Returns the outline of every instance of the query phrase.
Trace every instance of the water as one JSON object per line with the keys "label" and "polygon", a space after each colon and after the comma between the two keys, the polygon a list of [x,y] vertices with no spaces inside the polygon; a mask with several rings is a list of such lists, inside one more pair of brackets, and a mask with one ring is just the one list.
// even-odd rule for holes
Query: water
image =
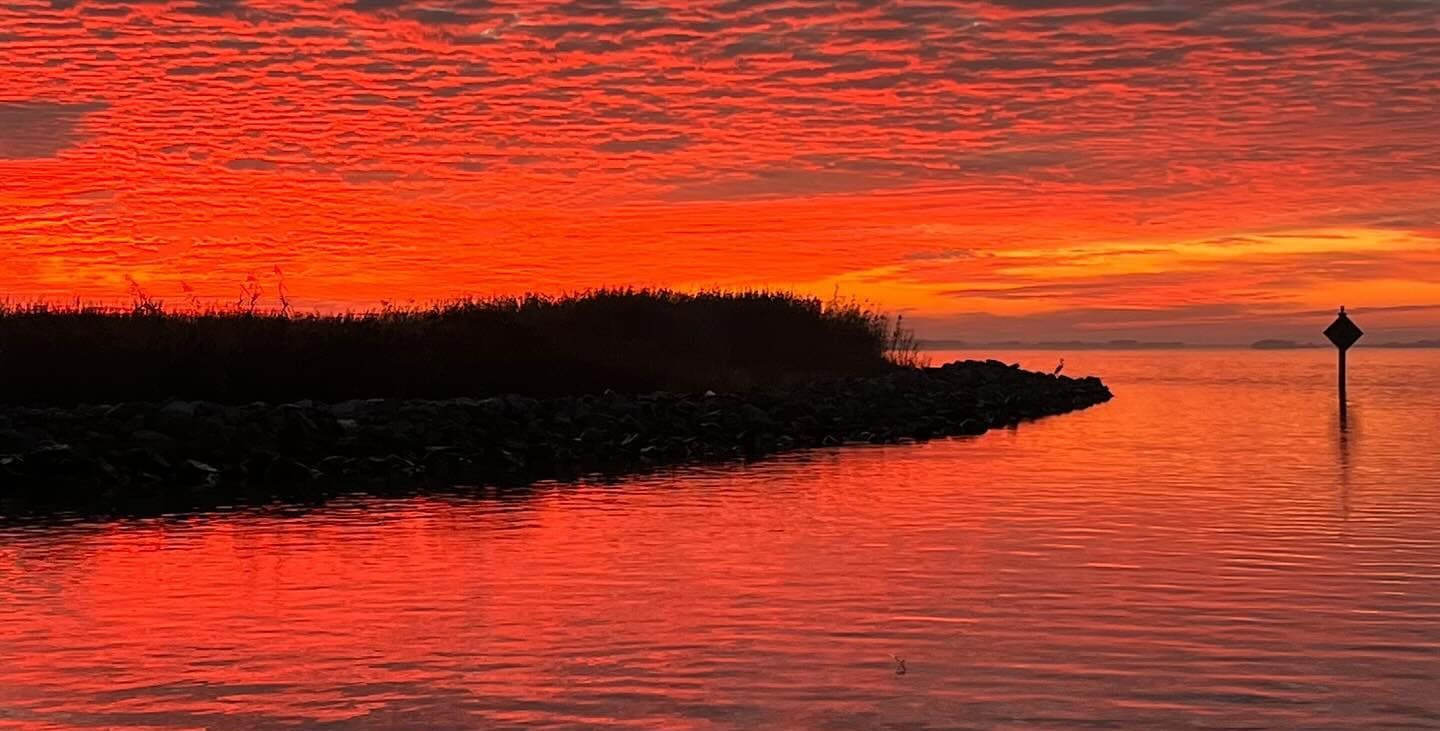
{"label": "water", "polygon": [[[713,729],[1440,728],[1440,352],[1358,350],[1351,357],[1353,411],[1343,430],[1333,409],[1333,352],[1067,353],[1067,372],[1103,374],[1119,397],[1109,405],[972,439],[814,452],[744,467],[688,471],[609,485],[547,486],[521,496],[398,500],[344,499],[322,508],[249,510],[141,521],[0,527],[0,728],[638,728]],[[1038,369],[1054,365],[1053,352],[1006,355]]]}

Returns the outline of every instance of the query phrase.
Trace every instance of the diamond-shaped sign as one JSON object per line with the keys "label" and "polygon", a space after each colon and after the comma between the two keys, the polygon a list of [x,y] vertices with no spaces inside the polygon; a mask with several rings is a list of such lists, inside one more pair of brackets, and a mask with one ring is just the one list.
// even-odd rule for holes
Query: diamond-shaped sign
{"label": "diamond-shaped sign", "polygon": [[1342,307],[1337,318],[1323,333],[1341,351],[1347,350],[1357,342],[1364,333],[1349,318]]}

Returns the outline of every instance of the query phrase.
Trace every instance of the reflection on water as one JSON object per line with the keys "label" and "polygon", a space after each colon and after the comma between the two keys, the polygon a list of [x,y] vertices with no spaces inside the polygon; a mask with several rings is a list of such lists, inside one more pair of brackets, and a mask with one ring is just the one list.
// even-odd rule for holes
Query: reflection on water
{"label": "reflection on water", "polygon": [[[1332,354],[1317,352],[1085,353],[1067,356],[1067,372],[1103,374],[1118,396],[1102,407],[972,439],[809,453],[745,467],[685,472],[610,485],[549,486],[513,500],[495,497],[389,500],[351,498],[314,510],[268,509],[127,522],[0,527],[0,728],[503,728],[507,727],[752,728],[1440,728],[1440,455],[1440,352],[1353,352],[1349,419],[1341,426],[1334,399]],[[1043,368],[1055,354],[1015,353],[1001,356]],[[906,659],[907,674],[896,675],[892,654]]]}
{"label": "reflection on water", "polygon": [[1348,520],[1350,507],[1349,501],[1351,482],[1351,462],[1349,410],[1346,404],[1342,403],[1339,413],[1339,423],[1336,431],[1337,437],[1337,455],[1339,470],[1339,483],[1340,501],[1343,517]]}

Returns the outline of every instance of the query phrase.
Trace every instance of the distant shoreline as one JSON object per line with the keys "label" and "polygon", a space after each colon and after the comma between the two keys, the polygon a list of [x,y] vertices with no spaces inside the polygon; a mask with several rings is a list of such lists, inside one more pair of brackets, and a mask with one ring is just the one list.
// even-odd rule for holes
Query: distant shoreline
{"label": "distant shoreline", "polygon": [[1101,342],[1079,341],[1052,341],[1030,342],[1015,341],[981,342],[977,343],[954,340],[922,340],[917,340],[917,347],[922,351],[964,350],[969,349],[1010,350],[1167,350],[1201,346],[1190,346],[1185,343],[1176,341],[1172,342],[1116,341]]}
{"label": "distant shoreline", "polygon": [[[1182,350],[1300,350],[1333,349],[1329,343],[1306,343],[1283,341],[1272,343],[1263,340],[1248,344],[1197,344],[1180,342],[1115,344],[1103,342],[997,342],[971,343],[956,341],[918,340],[917,345],[920,352],[967,351],[1010,351],[1017,350],[1040,351],[1135,351],[1154,350],[1159,351]],[[1397,350],[1417,350],[1440,349],[1440,340],[1396,343],[1357,344],[1354,349]]]}

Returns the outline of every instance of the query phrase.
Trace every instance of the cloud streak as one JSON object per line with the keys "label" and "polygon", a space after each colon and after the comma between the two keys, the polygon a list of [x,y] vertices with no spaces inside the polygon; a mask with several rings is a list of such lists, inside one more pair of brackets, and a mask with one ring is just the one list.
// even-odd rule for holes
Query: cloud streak
{"label": "cloud streak", "polygon": [[39,100],[0,101],[0,159],[30,159],[54,157],[63,150],[79,142],[81,138],[78,129],[86,115],[104,109],[106,105],[98,103],[61,103]]}
{"label": "cloud streak", "polygon": [[[1269,254],[1275,233],[1402,232],[1422,251],[1440,230],[1440,148],[1432,143],[1440,99],[1440,12],[1434,2],[1338,0],[1320,5],[1273,0],[1158,5],[1137,0],[798,2],[793,0],[616,2],[219,0],[14,0],[0,9],[0,56],[12,101],[0,102],[0,174],[26,181],[23,194],[0,193],[0,255],[39,258],[27,273],[0,273],[0,288],[17,295],[116,297],[124,274],[224,293],[248,271],[283,263],[297,293],[334,304],[534,288],[553,290],[615,283],[832,286],[941,317],[978,308],[1002,317],[1081,308],[1172,308],[1174,296],[1268,306],[1277,298],[1300,306],[1340,293],[1301,256]],[[1418,304],[1440,273],[1434,260],[1388,251],[1365,253],[1364,281],[1391,289],[1396,305]],[[1123,254],[1112,245],[1155,249],[1234,236],[1241,258],[1220,262]],[[1233,277],[1249,256],[1267,278]],[[1017,266],[1016,251],[1056,266]],[[963,262],[944,261],[943,251],[971,251]],[[1064,278],[1076,271],[1091,278],[1082,288]],[[1117,270],[1116,260],[1159,270]],[[1111,253],[1075,258],[1079,248]]]}

